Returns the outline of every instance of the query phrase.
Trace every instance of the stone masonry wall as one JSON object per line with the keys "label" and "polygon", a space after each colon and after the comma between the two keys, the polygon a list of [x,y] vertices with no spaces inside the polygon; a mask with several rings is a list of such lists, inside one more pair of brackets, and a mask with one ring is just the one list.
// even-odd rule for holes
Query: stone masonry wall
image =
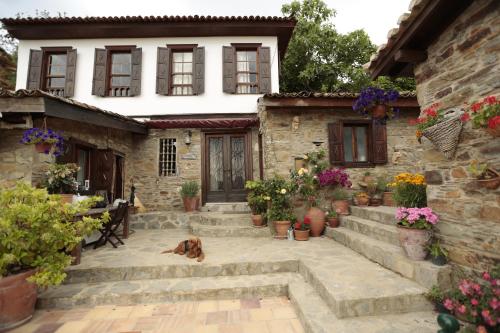
{"label": "stone masonry wall", "polygon": [[31,176],[33,160],[35,156],[33,147],[20,144],[19,141],[22,137],[24,130],[16,129],[0,129],[0,187],[4,186],[7,187],[13,186],[17,181],[23,179],[31,183]]}
{"label": "stone masonry wall", "polygon": [[[423,145],[423,164],[428,184],[428,205],[437,211],[443,221],[438,226],[438,235],[447,249],[456,268],[480,271],[490,268],[494,264],[500,262],[500,188],[494,191],[478,188],[467,171],[467,167],[473,159],[486,163],[500,171],[500,138],[494,138],[481,129],[473,129],[470,123],[463,128],[458,149],[453,160],[448,160],[427,141]],[[418,100],[423,109],[436,102],[445,108],[452,107],[459,108],[490,95],[500,96],[500,4],[494,0],[477,0],[427,49],[428,60],[417,66],[415,72]]]}

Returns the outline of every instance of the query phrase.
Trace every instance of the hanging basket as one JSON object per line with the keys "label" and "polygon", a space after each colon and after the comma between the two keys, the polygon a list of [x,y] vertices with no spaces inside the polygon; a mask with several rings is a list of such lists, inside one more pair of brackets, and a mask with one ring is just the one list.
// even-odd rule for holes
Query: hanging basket
{"label": "hanging basket", "polygon": [[463,124],[460,117],[463,112],[459,110],[450,110],[444,115],[444,119],[440,122],[422,131],[422,135],[431,141],[435,147],[443,153],[447,159],[452,159],[455,154]]}

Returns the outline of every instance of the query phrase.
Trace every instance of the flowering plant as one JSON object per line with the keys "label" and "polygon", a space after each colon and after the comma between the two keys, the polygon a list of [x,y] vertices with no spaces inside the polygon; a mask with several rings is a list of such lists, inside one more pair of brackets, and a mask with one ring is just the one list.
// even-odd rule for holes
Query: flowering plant
{"label": "flowering plant", "polygon": [[296,184],[298,193],[304,200],[308,200],[313,207],[317,204],[316,200],[316,196],[315,196],[318,184],[317,176],[313,175],[307,168],[301,168],[297,171],[291,171],[291,180]]}
{"label": "flowering plant", "polygon": [[76,189],[76,184],[75,173],[79,170],[79,166],[73,163],[63,164],[59,164],[55,163],[50,165],[48,170],[46,173],[46,178],[44,184],[50,194],[70,194],[75,193]]}
{"label": "flowering plant", "polygon": [[480,127],[494,129],[500,126],[500,101],[494,96],[489,96],[480,101],[474,103],[470,108],[471,115],[467,112],[463,114],[462,119],[463,121],[467,121],[471,119],[475,128],[479,128]]}
{"label": "flowering plant", "polygon": [[249,190],[247,197],[247,201],[253,213],[258,215],[266,212],[267,208],[267,202],[271,198],[266,194],[263,182],[259,180],[255,181],[254,180],[250,180],[245,183],[245,188]]}
{"label": "flowering plant", "polygon": [[423,135],[423,130],[433,126],[443,120],[444,116],[444,110],[439,108],[440,104],[436,103],[423,110],[420,116],[416,119],[409,120],[411,125],[416,125],[417,129],[416,132],[416,136],[419,141]]}
{"label": "flowering plant", "polygon": [[352,109],[364,115],[368,115],[376,105],[384,105],[388,106],[386,114],[385,119],[391,119],[395,117],[399,111],[399,110],[389,105],[398,99],[399,93],[395,90],[391,90],[385,91],[384,89],[373,87],[363,88],[358,98],[355,102]]}
{"label": "flowering plant", "polygon": [[311,221],[309,217],[307,216],[305,216],[302,222],[298,221],[294,224],[295,231],[296,230],[303,230],[301,231],[309,230],[310,228]]}
{"label": "flowering plant", "polygon": [[52,148],[48,148],[43,152],[48,155],[52,149],[55,156],[61,155],[63,151],[63,137],[57,132],[50,129],[31,128],[25,131],[24,131],[22,139],[21,138],[20,143],[28,145],[45,143],[49,144],[53,146]]}
{"label": "flowering plant", "polygon": [[394,177],[393,182],[387,185],[394,188],[394,192],[393,196],[396,203],[401,207],[422,207],[426,206],[427,201],[426,196],[426,185],[424,176],[420,174],[402,173]]}
{"label": "flowering plant", "polygon": [[338,186],[350,188],[352,185],[351,181],[349,180],[349,176],[345,170],[341,168],[337,169],[328,169],[323,171],[318,174],[318,178],[320,186],[324,187],[329,186]]}
{"label": "flowering plant", "polygon": [[396,212],[395,216],[397,220],[399,225],[415,229],[431,229],[433,225],[437,224],[439,220],[438,216],[433,212],[431,208],[427,207],[421,208],[411,208],[399,207]]}
{"label": "flowering plant", "polygon": [[444,307],[449,311],[465,320],[474,324],[477,326],[477,332],[498,332],[497,330],[500,325],[500,317],[499,313],[500,307],[500,278],[497,267],[490,273],[484,272],[481,279],[474,281],[470,279],[465,279],[460,282],[457,288],[445,294],[443,302]]}
{"label": "flowering plant", "polygon": [[319,149],[319,150],[306,153],[303,158],[305,162],[309,165],[312,172],[312,173],[316,174],[324,170],[328,167],[328,162],[323,159],[326,157],[326,150],[324,149]]}

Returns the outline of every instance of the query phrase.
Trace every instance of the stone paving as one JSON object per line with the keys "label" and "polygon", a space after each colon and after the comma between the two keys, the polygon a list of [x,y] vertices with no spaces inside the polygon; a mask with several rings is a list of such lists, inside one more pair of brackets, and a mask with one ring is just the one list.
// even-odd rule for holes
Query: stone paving
{"label": "stone paving", "polygon": [[38,310],[32,320],[23,326],[13,330],[8,333],[178,333],[300,333],[305,332],[290,302],[287,297],[274,297],[268,298],[236,299],[213,301],[162,303],[128,306],[120,306],[108,305],[89,308],[79,308],[68,310]]}

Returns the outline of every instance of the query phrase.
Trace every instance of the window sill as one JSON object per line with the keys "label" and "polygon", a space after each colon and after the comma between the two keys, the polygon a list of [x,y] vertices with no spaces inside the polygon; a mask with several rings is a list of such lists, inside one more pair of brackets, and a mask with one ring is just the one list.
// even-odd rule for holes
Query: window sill
{"label": "window sill", "polygon": [[375,164],[370,162],[365,162],[367,163],[346,163],[336,164],[336,166],[338,166],[346,168],[374,168],[375,166]]}

